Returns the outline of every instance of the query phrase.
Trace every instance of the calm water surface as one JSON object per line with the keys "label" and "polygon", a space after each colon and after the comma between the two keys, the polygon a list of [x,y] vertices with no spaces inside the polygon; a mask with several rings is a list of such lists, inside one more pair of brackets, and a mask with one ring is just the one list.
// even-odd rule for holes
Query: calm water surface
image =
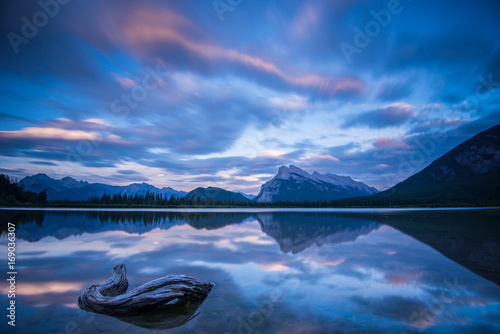
{"label": "calm water surface", "polygon": [[[500,237],[500,210],[405,211],[393,210],[323,211],[253,212],[224,211],[210,212],[124,211],[18,211],[0,210],[2,257],[0,263],[3,275],[7,273],[6,248],[6,221],[15,222],[17,230],[17,333],[372,333],[500,333]],[[169,273],[188,274],[202,281],[215,283],[215,287],[201,306],[193,311],[197,316],[183,324],[175,318],[169,323],[176,328],[151,330],[109,316],[92,314],[78,309],[76,301],[82,290],[109,277],[114,265],[126,263],[130,289]],[[1,333],[12,332],[6,321],[7,285],[2,279],[0,303],[4,309],[0,326]]]}

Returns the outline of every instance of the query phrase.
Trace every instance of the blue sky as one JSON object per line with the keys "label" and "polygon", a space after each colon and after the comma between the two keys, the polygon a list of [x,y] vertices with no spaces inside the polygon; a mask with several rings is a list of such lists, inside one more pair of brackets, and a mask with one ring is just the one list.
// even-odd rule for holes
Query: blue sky
{"label": "blue sky", "polygon": [[364,1],[350,0],[328,1],[154,1],[97,1],[29,0],[1,3],[0,96],[0,171],[17,178],[41,172],[57,179],[69,175],[78,179],[123,185],[139,181],[188,191],[198,186],[217,186],[232,190],[257,193],[261,185],[276,173],[279,166],[293,164],[306,170],[347,175],[383,190],[419,171],[448,150],[481,131],[500,123],[500,26],[498,1]]}

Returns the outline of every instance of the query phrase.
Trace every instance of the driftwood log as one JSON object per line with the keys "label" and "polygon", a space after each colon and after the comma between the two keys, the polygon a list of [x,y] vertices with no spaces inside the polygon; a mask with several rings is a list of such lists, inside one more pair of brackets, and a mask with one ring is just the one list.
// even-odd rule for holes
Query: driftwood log
{"label": "driftwood log", "polygon": [[211,291],[214,283],[202,283],[189,276],[178,274],[171,274],[149,282],[127,292],[128,282],[126,275],[126,268],[123,263],[114,268],[112,277],[98,285],[93,285],[82,292],[77,302],[78,306],[82,309],[91,312],[109,315],[124,321],[146,328],[164,329],[177,327],[189,321],[196,316],[195,312]]}

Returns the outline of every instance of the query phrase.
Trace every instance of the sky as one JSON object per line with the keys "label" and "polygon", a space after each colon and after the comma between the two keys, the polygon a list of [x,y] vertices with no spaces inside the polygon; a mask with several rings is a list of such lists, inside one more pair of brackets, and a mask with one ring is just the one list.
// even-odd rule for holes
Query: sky
{"label": "sky", "polygon": [[360,0],[310,1],[205,0],[189,1],[74,0],[2,1],[0,13],[0,172],[16,178],[43,172],[56,179],[69,176],[79,180],[120,185],[141,182],[188,191],[200,186],[211,186],[257,194],[262,184],[274,176],[280,166],[292,164],[307,171],[347,175],[383,191],[419,171],[446,152],[476,134],[500,123],[500,3],[496,1],[440,1],[412,0],[364,1]]}

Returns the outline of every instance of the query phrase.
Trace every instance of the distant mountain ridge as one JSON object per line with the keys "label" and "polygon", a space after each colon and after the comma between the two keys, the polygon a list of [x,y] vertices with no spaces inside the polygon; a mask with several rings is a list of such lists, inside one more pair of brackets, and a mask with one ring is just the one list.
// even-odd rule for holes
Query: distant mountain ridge
{"label": "distant mountain ridge", "polygon": [[500,125],[497,125],[472,137],[436,160],[422,171],[412,176],[389,189],[372,197],[376,198],[411,200],[439,200],[496,201],[500,200]]}
{"label": "distant mountain ridge", "polygon": [[251,201],[246,197],[239,193],[228,191],[224,189],[215,187],[210,187],[204,188],[200,187],[195,189],[188,193],[185,197],[188,199],[193,199],[208,200],[210,199],[220,201],[229,201],[242,202],[246,202]]}
{"label": "distant mountain ridge", "polygon": [[253,200],[256,196],[257,195],[242,193],[244,192],[238,192],[238,194],[240,194],[246,198],[250,200]]}
{"label": "distant mountain ridge", "polygon": [[57,180],[51,178],[45,174],[36,174],[36,175],[25,177],[20,182],[26,189],[37,193],[45,189],[47,192],[47,199],[51,201],[58,200],[83,201],[95,196],[100,197],[105,194],[112,195],[117,194],[136,195],[144,195],[148,192],[151,193],[160,194],[169,198],[172,196],[177,197],[184,197],[187,193],[183,191],[178,191],[169,187],[165,187],[160,189],[147,183],[135,183],[125,186],[116,186],[99,183],[89,183],[85,181],[78,181],[70,177],[64,177],[63,179]]}
{"label": "distant mountain ridge", "polygon": [[309,173],[291,164],[289,167],[284,166],[280,167],[276,176],[261,187],[261,190],[254,200],[258,202],[267,202],[288,201],[292,202],[313,201],[318,201],[322,200],[327,201],[355,197],[371,195],[378,192],[377,188],[370,187],[363,183],[355,181],[350,176],[340,176],[333,174],[321,174],[317,172]]}
{"label": "distant mountain ridge", "polygon": [[274,178],[263,185],[260,192],[257,196],[245,194],[241,192],[234,192],[215,187],[197,188],[189,192],[178,191],[169,187],[159,188],[146,183],[135,183],[125,186],[117,186],[99,183],[89,183],[85,181],[78,181],[70,177],[65,177],[59,180],[54,179],[44,174],[39,174],[23,178],[20,182],[26,189],[37,193],[45,189],[47,193],[47,200],[52,201],[68,200],[73,201],[85,201],[92,197],[101,197],[105,194],[110,195],[120,194],[132,196],[136,194],[142,196],[148,193],[161,194],[168,199],[172,196],[177,198],[184,197],[191,199],[244,202],[253,201],[264,202],[288,201],[293,202],[331,200],[370,195],[379,192],[374,188],[368,186],[362,182],[358,182],[347,176],[340,176],[328,173],[323,175],[316,172],[311,174],[291,164],[290,167],[280,166],[278,173]]}

